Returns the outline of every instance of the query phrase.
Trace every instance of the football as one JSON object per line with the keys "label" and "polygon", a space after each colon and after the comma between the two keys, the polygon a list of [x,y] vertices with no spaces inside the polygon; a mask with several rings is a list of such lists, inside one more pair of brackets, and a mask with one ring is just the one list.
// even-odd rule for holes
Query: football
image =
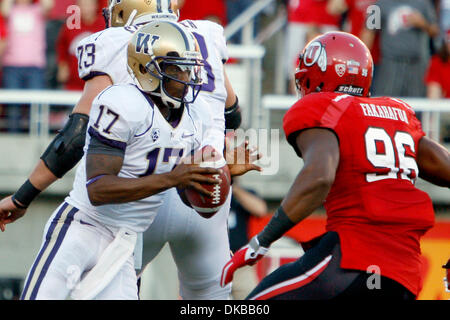
{"label": "football", "polygon": [[210,177],[216,179],[221,179],[221,183],[213,185],[211,184],[202,184],[202,187],[214,194],[211,198],[198,193],[195,189],[189,188],[185,189],[184,192],[178,192],[183,200],[183,193],[192,208],[195,209],[198,214],[205,218],[210,218],[216,214],[227,199],[230,190],[231,178],[228,167],[224,158],[216,153],[216,156],[207,160],[203,160],[199,165],[200,167],[221,169],[221,174],[211,174]]}

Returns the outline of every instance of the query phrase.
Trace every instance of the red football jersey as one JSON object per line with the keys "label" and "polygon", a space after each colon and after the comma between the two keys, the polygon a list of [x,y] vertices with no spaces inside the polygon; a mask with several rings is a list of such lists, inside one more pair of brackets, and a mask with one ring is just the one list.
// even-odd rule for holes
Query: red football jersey
{"label": "red football jersey", "polygon": [[385,97],[375,98],[366,98],[334,93],[313,93],[304,97],[291,107],[284,117],[284,128],[287,139],[295,146],[296,133],[307,128],[326,128],[332,130],[339,140],[340,160],[334,183],[327,197],[324,205],[327,212],[327,231],[337,231],[340,237],[342,254],[341,268],[365,270],[379,270],[380,274],[399,282],[417,296],[422,286],[420,251],[420,237],[434,225],[434,213],[431,200],[427,194],[414,186],[418,173],[416,158],[419,141],[424,134],[412,108],[400,100]]}

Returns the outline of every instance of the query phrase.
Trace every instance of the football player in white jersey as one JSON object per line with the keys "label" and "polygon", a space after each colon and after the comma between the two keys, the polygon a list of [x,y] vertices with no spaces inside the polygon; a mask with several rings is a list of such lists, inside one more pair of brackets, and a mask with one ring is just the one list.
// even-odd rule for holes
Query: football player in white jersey
{"label": "football player in white jersey", "polygon": [[[179,159],[189,157],[192,151],[201,147],[200,142],[206,140],[202,135],[202,120],[190,113],[189,108],[200,88],[201,55],[193,35],[174,22],[157,22],[145,25],[135,33],[128,47],[128,66],[136,84],[123,84],[110,86],[95,98],[91,110],[85,152],[80,164],[86,170],[78,170],[73,190],[48,221],[41,249],[26,279],[21,299],[66,299],[70,293],[74,299],[138,299],[138,292],[133,253],[137,234],[145,231],[152,222],[163,199],[163,191],[176,187],[190,187],[207,196],[212,195],[198,183],[219,183],[203,174],[220,173],[216,168],[201,168],[195,164],[187,164]],[[160,89],[166,96],[159,95]]]}
{"label": "football player in white jersey", "polygon": [[[158,215],[151,227],[144,235],[143,268],[158,254],[165,244],[168,242],[178,270],[181,297],[188,300],[197,299],[228,299],[231,291],[231,285],[224,288],[220,286],[221,266],[229,260],[229,246],[227,224],[231,194],[221,209],[213,218],[206,220],[201,217],[192,209],[187,207],[180,199],[175,189],[170,189],[166,194]],[[210,21],[187,21],[180,22],[193,33],[201,50],[205,65],[202,77],[205,82],[197,100],[191,107],[190,111],[202,118],[206,107],[213,111],[214,141],[210,144],[217,150],[224,150],[224,129],[236,129],[240,123],[240,111],[237,99],[226,76],[223,64],[228,58],[227,50],[222,27]],[[177,19],[175,3],[174,1],[160,0],[156,2],[158,12],[152,15],[136,13],[133,25],[122,28],[112,28],[86,38],[78,46],[88,48],[94,43],[98,50],[108,54],[97,64],[91,60],[88,49],[80,60],[82,64],[80,77],[88,80],[106,71],[117,82],[125,74],[120,61],[126,59],[121,43],[125,43],[129,32],[134,32],[139,25],[151,19]],[[131,0],[111,4],[107,13],[113,26],[128,21],[134,14],[130,8]],[[231,175],[242,174],[248,170],[257,169],[253,164],[243,166],[230,166]],[[141,265],[138,253],[136,253],[137,265]],[[230,106],[226,110],[224,117],[224,106]]]}
{"label": "football player in white jersey", "polygon": [[[94,97],[110,84],[133,82],[126,71],[126,48],[128,41],[139,25],[155,19],[177,21],[176,1],[164,0],[149,2],[133,0],[112,0],[107,11],[108,23],[112,27],[87,38],[78,45],[79,67],[80,75],[86,82],[82,97],[74,109],[68,123],[47,149],[30,177],[14,195],[0,201],[0,215],[6,216],[0,226],[4,230],[6,224],[16,220],[24,215],[28,206],[39,193],[76,165],[83,154],[84,138],[87,125],[89,111]],[[223,105],[227,106],[225,120],[228,128],[237,128],[240,123],[240,112],[237,99],[223,69],[223,60],[227,59],[225,42],[222,27],[211,22],[187,21],[182,24],[193,29],[203,55],[206,61],[204,71],[206,80],[199,97],[191,111],[202,115],[200,101],[205,101],[214,111],[214,122],[217,132],[224,131]],[[228,247],[220,246],[194,249],[189,251],[183,250],[173,251],[180,273],[182,297],[188,299],[227,298],[230,288],[220,288],[218,280],[220,276],[222,262],[229,259]],[[197,224],[202,230],[187,230],[189,234],[205,235],[204,239],[209,239],[228,246],[226,219],[228,212],[229,200],[215,218],[208,221],[186,221],[182,219],[198,219],[198,215],[192,209],[189,214],[183,211],[189,209],[181,203],[176,193],[172,193],[166,202],[175,204],[181,210],[175,210],[180,217],[177,229],[181,228],[184,222]],[[241,174],[249,170],[258,169],[255,165],[247,163],[243,166],[229,166],[232,174]],[[152,259],[160,249],[161,242],[153,244],[151,252],[146,256],[146,262]],[[223,150],[223,135],[217,134],[217,138],[213,146],[218,150]],[[220,259],[211,259],[211,252],[220,253]],[[137,252],[136,268],[140,268],[139,256]],[[197,274],[189,274],[190,269],[198,270]],[[191,254],[195,249],[199,256]],[[165,224],[168,220],[161,221],[157,221]],[[167,215],[167,219],[176,219]],[[212,227],[213,222],[219,227]],[[128,26],[121,28],[115,28],[124,25]],[[216,236],[220,230],[221,236]]]}

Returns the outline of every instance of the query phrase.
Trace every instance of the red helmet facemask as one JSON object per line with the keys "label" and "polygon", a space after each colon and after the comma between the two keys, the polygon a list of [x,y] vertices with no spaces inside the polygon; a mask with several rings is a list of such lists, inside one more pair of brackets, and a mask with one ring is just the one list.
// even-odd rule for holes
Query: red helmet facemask
{"label": "red helmet facemask", "polygon": [[365,97],[370,96],[370,87],[372,82],[373,72],[373,61],[369,50],[360,39],[348,33],[342,32],[328,32],[311,40],[300,55],[299,64],[295,74],[295,79],[298,92],[302,97],[313,92],[336,92]]}

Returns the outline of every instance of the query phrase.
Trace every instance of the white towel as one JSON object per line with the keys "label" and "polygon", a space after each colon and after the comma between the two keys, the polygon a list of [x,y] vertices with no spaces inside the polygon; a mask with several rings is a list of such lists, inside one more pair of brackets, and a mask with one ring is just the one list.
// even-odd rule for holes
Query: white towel
{"label": "white towel", "polygon": [[136,244],[137,234],[134,232],[121,228],[116,235],[114,240],[108,245],[96,264],[79,283],[72,292],[71,295],[72,299],[79,300],[92,300],[108,285],[120,270],[127,260],[133,253]]}

